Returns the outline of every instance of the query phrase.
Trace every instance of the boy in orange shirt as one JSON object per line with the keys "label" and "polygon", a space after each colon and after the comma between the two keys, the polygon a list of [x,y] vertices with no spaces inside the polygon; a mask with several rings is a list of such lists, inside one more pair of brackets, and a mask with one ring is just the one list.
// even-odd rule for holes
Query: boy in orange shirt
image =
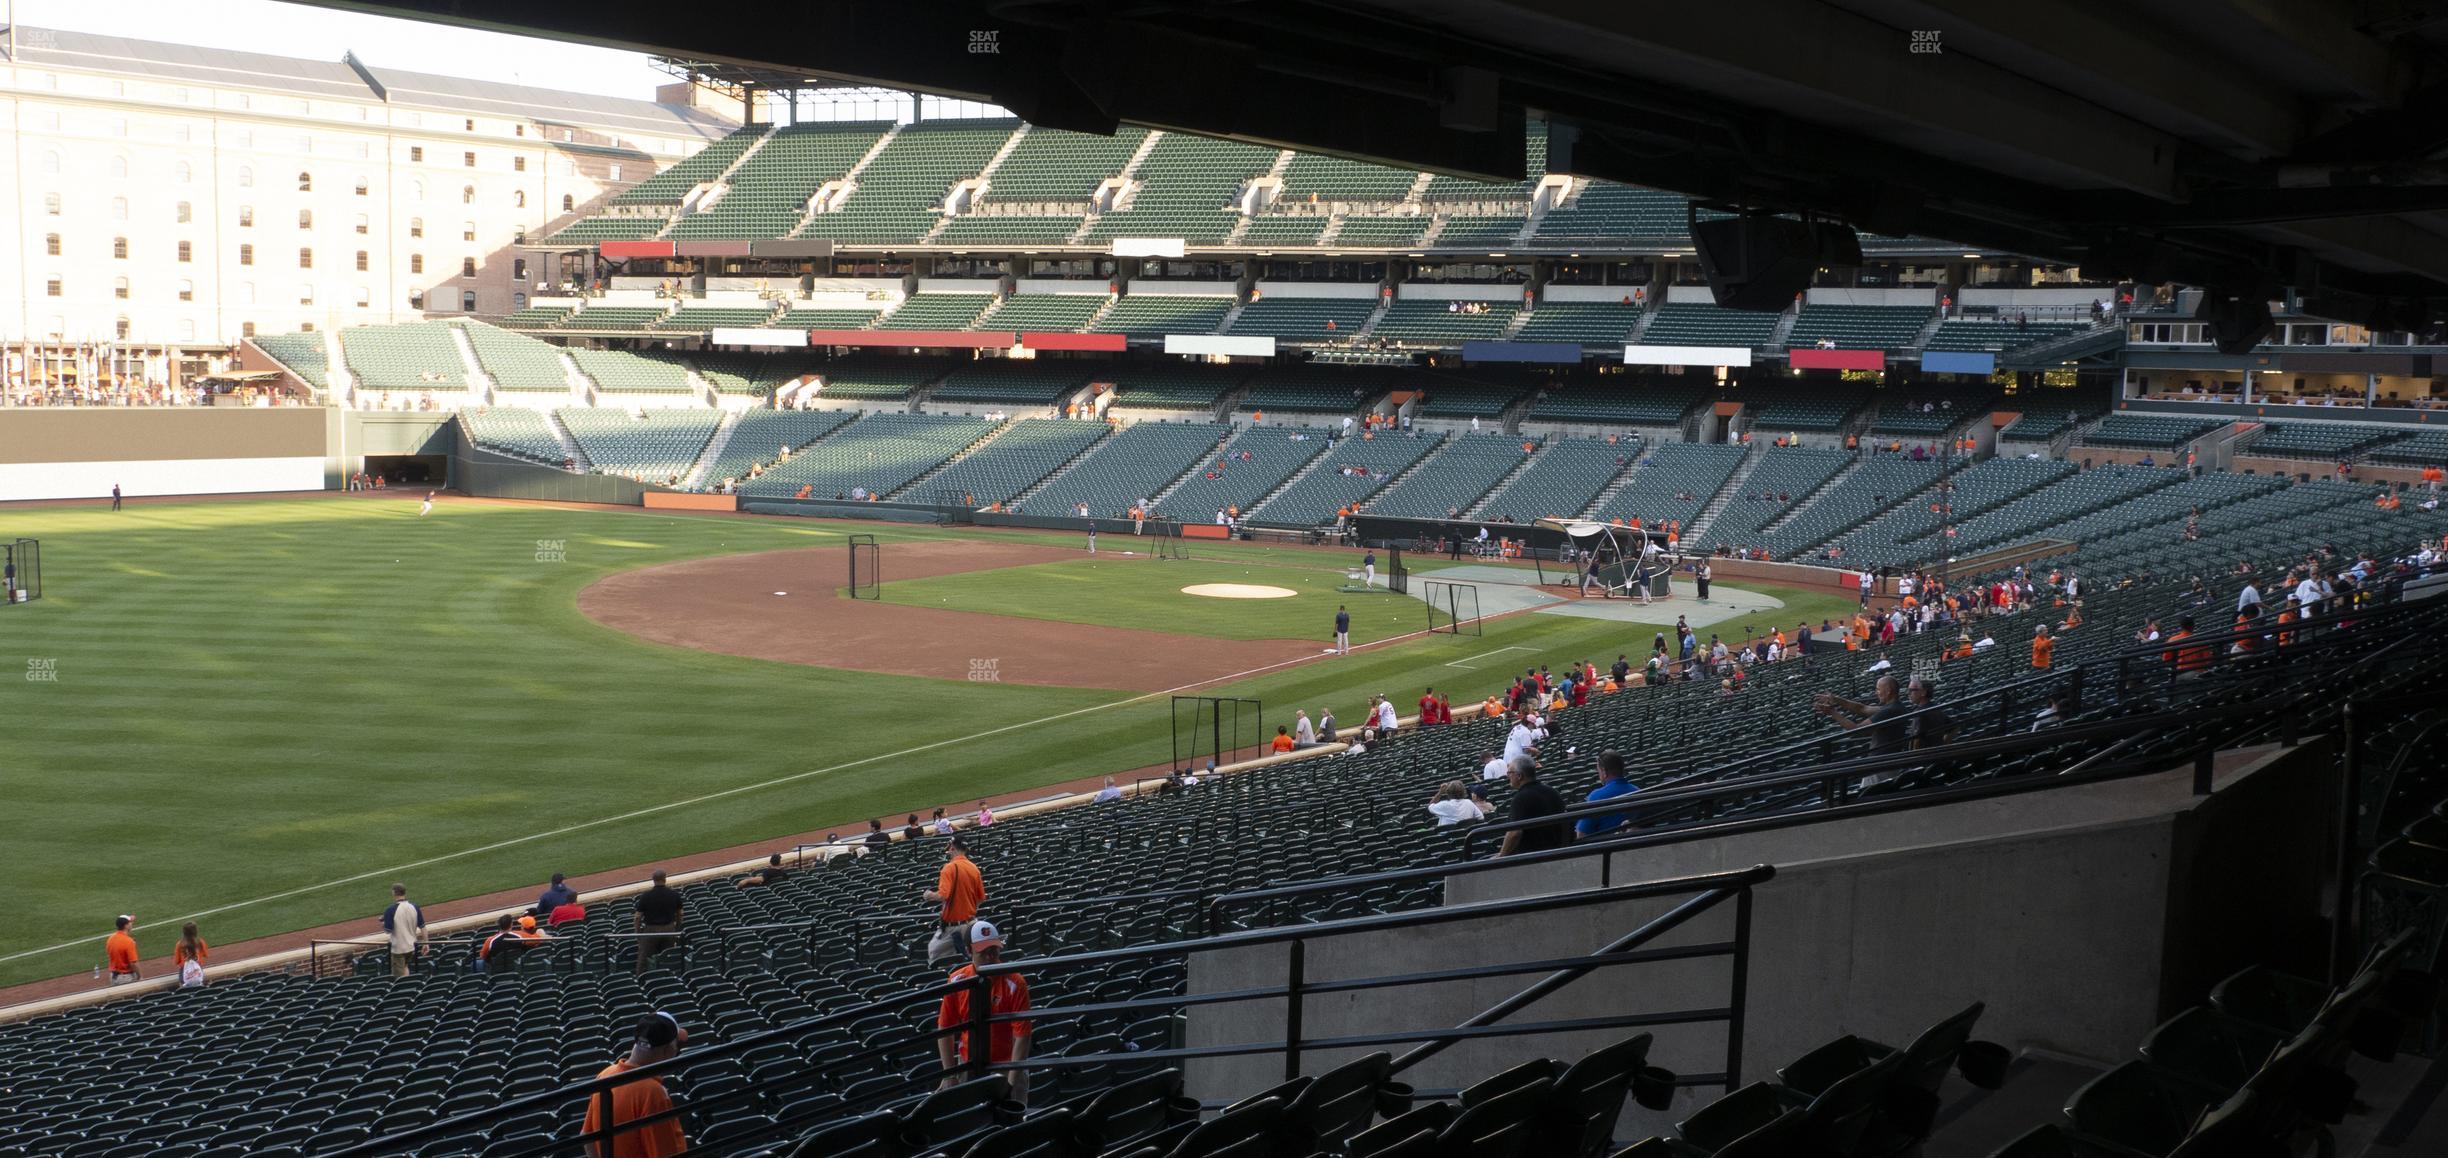
{"label": "boy in orange shirt", "polygon": [[121,915],[116,918],[115,932],[106,939],[106,953],[109,984],[116,985],[132,983],[142,979],[138,966],[139,950],[131,932],[132,916]]}

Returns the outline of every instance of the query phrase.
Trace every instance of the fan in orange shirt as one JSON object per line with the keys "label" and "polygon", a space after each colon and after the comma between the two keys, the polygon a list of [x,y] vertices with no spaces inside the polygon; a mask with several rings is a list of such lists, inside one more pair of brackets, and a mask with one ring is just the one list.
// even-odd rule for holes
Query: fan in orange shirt
{"label": "fan in orange shirt", "polygon": [[[608,1147],[601,1141],[589,1142],[590,1158],[668,1158],[688,1150],[678,1117],[668,1117],[640,1125],[628,1124],[673,1110],[673,1102],[659,1077],[642,1077],[611,1087],[608,1096],[589,1097],[581,1132],[589,1134],[608,1128],[601,1115],[608,1100],[612,1114],[608,1127],[614,1131]],[[599,1073],[598,1079],[607,1079],[673,1058],[687,1037],[672,1014],[657,1012],[644,1015],[639,1021],[629,1053]]]}
{"label": "fan in orange shirt", "polygon": [[2047,670],[2051,668],[2054,643],[2046,624],[2035,626],[2035,635],[2032,646],[2032,658],[2031,665],[2034,669]]}

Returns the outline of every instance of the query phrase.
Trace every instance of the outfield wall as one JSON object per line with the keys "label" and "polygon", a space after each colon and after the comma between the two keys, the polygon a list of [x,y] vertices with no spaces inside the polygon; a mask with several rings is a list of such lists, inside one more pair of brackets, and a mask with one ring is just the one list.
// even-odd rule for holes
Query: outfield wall
{"label": "outfield wall", "polygon": [[117,484],[127,496],[221,494],[325,489],[328,485],[332,413],[322,408],[39,408],[11,409],[0,423],[0,501],[101,497]]}

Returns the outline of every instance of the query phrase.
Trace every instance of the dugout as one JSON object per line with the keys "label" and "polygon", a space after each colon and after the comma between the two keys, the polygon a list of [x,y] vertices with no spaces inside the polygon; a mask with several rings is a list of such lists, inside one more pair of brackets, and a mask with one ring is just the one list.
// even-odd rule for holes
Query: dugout
{"label": "dugout", "polygon": [[369,455],[363,457],[363,470],[369,475],[382,478],[389,487],[440,486],[448,481],[448,455],[411,454]]}

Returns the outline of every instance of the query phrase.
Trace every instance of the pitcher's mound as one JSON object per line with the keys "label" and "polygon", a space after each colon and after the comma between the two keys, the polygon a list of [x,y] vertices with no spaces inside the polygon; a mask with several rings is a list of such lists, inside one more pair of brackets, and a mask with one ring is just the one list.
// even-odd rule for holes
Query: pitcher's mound
{"label": "pitcher's mound", "polygon": [[1274,599],[1295,597],[1298,593],[1293,590],[1275,586],[1227,583],[1211,583],[1187,586],[1181,589],[1183,593],[1198,596],[1227,599]]}

